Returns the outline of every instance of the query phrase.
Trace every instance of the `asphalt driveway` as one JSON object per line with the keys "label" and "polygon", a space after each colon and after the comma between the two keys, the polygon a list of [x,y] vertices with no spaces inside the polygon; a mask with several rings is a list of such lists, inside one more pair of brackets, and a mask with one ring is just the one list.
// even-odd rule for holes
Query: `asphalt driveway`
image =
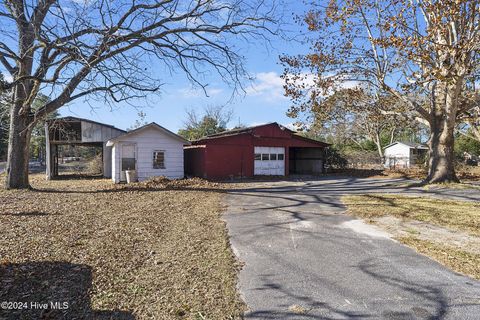
{"label": "asphalt driveway", "polygon": [[[380,192],[398,192],[398,181],[365,179],[327,178],[315,181],[257,182],[246,184],[245,189],[230,191],[226,198],[228,209],[225,215],[233,249],[244,266],[240,274],[240,291],[249,308],[245,319],[478,319],[480,314],[480,282],[455,273],[435,262],[396,242],[376,228],[346,215],[340,200],[341,194]],[[453,194],[439,194],[435,195],[476,201],[478,191],[453,191]],[[402,191],[413,193],[423,193],[423,189],[411,189]]]}

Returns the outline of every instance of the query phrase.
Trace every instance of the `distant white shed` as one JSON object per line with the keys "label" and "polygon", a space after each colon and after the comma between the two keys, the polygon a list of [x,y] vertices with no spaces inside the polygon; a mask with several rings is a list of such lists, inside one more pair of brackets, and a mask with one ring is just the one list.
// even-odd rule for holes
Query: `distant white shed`
{"label": "distant white shed", "polygon": [[416,165],[419,161],[425,157],[428,147],[425,145],[417,143],[403,142],[394,142],[384,148],[384,153],[385,161],[384,166],[387,168],[395,169],[402,168],[409,168]]}
{"label": "distant white shed", "polygon": [[159,176],[163,176],[174,179],[184,177],[184,159],[183,146],[191,144],[187,140],[176,134],[155,123],[151,123],[126,133],[108,141],[107,146],[112,146],[112,180],[116,183],[126,181],[125,170],[135,170],[139,181],[145,180],[151,177]]}

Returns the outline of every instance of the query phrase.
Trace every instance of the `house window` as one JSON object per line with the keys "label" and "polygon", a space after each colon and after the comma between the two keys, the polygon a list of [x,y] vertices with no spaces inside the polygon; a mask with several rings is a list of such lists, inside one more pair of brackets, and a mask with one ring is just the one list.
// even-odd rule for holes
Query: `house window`
{"label": "house window", "polygon": [[131,170],[135,170],[135,158],[122,158],[122,171]]}
{"label": "house window", "polygon": [[269,159],[269,154],[262,154],[262,156],[261,160],[264,161],[268,161]]}
{"label": "house window", "polygon": [[278,154],[277,156],[277,160],[284,160],[284,154]]}
{"label": "house window", "polygon": [[153,154],[153,168],[156,169],[165,169],[165,152],[163,151],[154,151]]}
{"label": "house window", "polygon": [[277,154],[270,154],[270,160],[277,160]]}
{"label": "house window", "polygon": [[261,154],[257,153],[254,155],[254,160],[261,160]]}

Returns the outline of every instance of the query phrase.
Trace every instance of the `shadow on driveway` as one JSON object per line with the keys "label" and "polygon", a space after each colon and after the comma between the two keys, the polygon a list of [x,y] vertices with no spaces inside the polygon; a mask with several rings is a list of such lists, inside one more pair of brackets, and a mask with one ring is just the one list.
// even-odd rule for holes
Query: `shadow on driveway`
{"label": "shadow on driveway", "polygon": [[[475,319],[480,312],[480,282],[455,273],[411,249],[388,238],[377,237],[347,228],[345,223],[355,219],[344,214],[345,209],[339,198],[345,194],[383,193],[400,192],[415,195],[424,194],[428,191],[413,188],[399,187],[401,180],[340,178],[329,177],[312,181],[274,181],[245,183],[243,188],[230,190],[226,198],[228,208],[225,216],[232,246],[239,259],[246,264],[238,277],[241,293],[249,308],[245,319]],[[463,194],[449,194],[445,197],[462,197],[466,200],[476,200],[476,194],[468,192]],[[439,193],[433,193],[434,197],[444,197]]]}

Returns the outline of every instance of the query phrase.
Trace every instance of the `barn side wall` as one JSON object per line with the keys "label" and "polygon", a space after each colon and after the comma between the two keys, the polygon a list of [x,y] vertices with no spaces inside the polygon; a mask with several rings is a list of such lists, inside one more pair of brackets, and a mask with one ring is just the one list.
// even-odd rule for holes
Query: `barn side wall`
{"label": "barn side wall", "polygon": [[253,160],[254,156],[253,147],[248,144],[241,145],[225,144],[224,145],[212,144],[213,145],[208,145],[206,150],[205,165],[206,178],[225,178],[248,177],[253,176]]}

